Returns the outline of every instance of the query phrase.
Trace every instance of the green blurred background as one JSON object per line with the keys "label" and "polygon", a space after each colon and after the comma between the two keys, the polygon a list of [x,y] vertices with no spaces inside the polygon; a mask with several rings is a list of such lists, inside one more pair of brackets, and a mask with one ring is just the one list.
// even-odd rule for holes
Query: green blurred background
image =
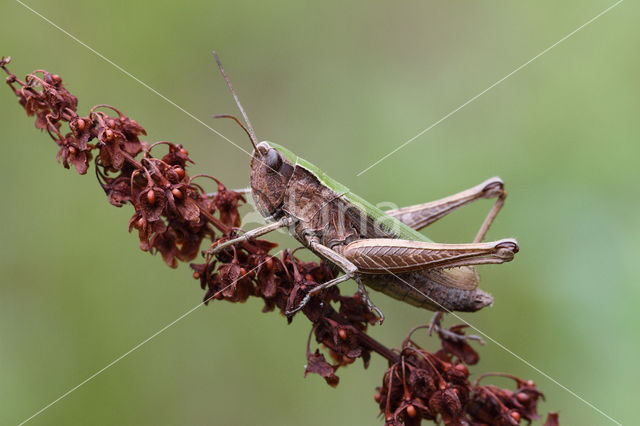
{"label": "green blurred background", "polygon": [[[640,286],[636,268],[640,253],[639,114],[638,3],[624,2],[360,177],[357,173],[613,4],[606,1],[471,2],[271,1],[199,2],[141,1],[86,2],[30,0],[28,5],[248,150],[246,135],[231,123],[210,120],[211,113],[237,112],[210,53],[217,48],[260,138],[283,143],[371,201],[407,205],[447,196],[497,174],[505,180],[510,195],[488,238],[517,237],[522,249],[513,263],[481,268],[482,287],[494,295],[495,306],[464,317],[484,332],[620,422],[631,424],[637,416],[639,370],[637,365]],[[0,111],[3,139],[0,166],[4,195],[0,218],[0,424],[17,424],[196,305],[204,295],[186,267],[171,271],[160,259],[139,251],[136,235],[126,233],[132,209],[109,206],[92,173],[81,177],[55,163],[56,146],[23,113],[8,89],[0,89]],[[365,371],[359,362],[339,372],[341,384],[330,389],[319,376],[303,377],[308,322],[298,319],[289,327],[278,314],[261,314],[262,303],[254,299],[243,306],[217,302],[197,310],[32,420],[32,424],[113,424],[364,425],[381,423],[373,397],[386,365],[379,357]],[[197,162],[191,172],[212,173],[232,188],[248,184],[248,158],[245,154],[18,3],[7,0],[0,5],[0,54],[13,56],[11,67],[20,77],[38,67],[59,73],[80,102],[80,112],[98,103],[112,104],[139,121],[149,131],[149,139],[184,143]],[[548,397],[540,411],[560,410],[562,424],[613,424],[593,409],[490,341],[472,372],[504,371],[535,380]],[[373,294],[388,319],[371,333],[390,346],[398,346],[410,327],[428,321],[431,313]],[[426,230],[432,239],[443,242],[469,242],[490,206],[488,200],[456,213]],[[278,235],[283,246],[296,247],[292,239]],[[428,348],[437,343],[421,338]]]}

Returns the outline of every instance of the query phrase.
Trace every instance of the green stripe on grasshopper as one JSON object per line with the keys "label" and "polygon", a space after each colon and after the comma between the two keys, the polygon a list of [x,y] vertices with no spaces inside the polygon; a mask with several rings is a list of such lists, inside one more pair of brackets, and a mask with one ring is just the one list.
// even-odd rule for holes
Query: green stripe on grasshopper
{"label": "green stripe on grasshopper", "polygon": [[364,199],[355,194],[347,187],[324,173],[320,168],[300,157],[281,145],[268,141],[268,143],[292,163],[305,169],[312,173],[320,182],[337,193],[356,208],[364,212],[377,223],[392,231],[396,238],[419,241],[432,242],[429,238],[391,216]]}

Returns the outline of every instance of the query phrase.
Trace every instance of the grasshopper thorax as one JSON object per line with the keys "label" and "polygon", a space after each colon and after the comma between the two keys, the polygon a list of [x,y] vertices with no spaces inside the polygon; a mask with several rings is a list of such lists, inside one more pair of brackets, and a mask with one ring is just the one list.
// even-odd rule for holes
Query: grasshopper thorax
{"label": "grasshopper thorax", "polygon": [[272,146],[268,142],[264,141],[257,145],[253,152],[250,169],[250,182],[254,201],[261,215],[267,219],[279,219],[282,215],[282,205],[289,180],[293,173],[295,165],[295,160],[291,158],[290,153],[286,153]]}

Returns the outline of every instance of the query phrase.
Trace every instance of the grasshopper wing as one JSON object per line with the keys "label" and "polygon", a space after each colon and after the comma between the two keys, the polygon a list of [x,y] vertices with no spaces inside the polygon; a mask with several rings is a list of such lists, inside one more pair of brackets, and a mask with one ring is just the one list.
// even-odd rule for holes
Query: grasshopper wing
{"label": "grasshopper wing", "polygon": [[437,268],[424,271],[424,275],[431,281],[438,283],[445,287],[458,288],[465,290],[473,290],[478,287],[479,279],[478,275],[474,267],[470,266],[461,266],[463,267],[449,268]]}
{"label": "grasshopper wing", "polygon": [[[377,274],[400,273],[422,270],[449,268],[483,264],[503,263],[512,260],[518,249],[516,241],[512,239],[505,239],[493,242],[464,244],[443,244],[428,242],[394,239],[378,239],[363,239],[352,242],[343,248],[343,255],[356,266],[361,273],[368,274]],[[469,275],[468,270],[462,269],[458,274]]]}

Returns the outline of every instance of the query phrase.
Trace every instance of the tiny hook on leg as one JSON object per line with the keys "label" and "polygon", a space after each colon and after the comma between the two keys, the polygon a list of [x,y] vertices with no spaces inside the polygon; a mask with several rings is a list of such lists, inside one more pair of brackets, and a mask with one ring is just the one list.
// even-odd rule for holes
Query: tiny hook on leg
{"label": "tiny hook on leg", "polygon": [[303,308],[309,301],[312,296],[319,293],[324,290],[334,286],[340,283],[348,280],[354,277],[351,273],[347,273],[317,286],[312,289],[305,295],[300,304],[300,305],[291,310],[286,310],[285,313],[286,316],[290,316]]}
{"label": "tiny hook on leg", "polygon": [[471,340],[479,341],[477,342],[482,345],[485,344],[484,340],[480,337],[476,335],[465,335],[459,334],[447,329],[441,327],[441,322],[444,315],[444,311],[438,311],[434,313],[428,327],[428,331],[430,336],[432,335],[432,331],[435,330],[438,334],[442,338],[452,341],[461,342],[465,342]]}
{"label": "tiny hook on leg", "polygon": [[356,277],[355,279],[358,285],[358,292],[361,298],[366,302],[369,309],[373,313],[378,316],[378,322],[380,326],[383,322],[385,318],[383,313],[371,300],[369,296],[368,292],[366,288],[359,277]]}

